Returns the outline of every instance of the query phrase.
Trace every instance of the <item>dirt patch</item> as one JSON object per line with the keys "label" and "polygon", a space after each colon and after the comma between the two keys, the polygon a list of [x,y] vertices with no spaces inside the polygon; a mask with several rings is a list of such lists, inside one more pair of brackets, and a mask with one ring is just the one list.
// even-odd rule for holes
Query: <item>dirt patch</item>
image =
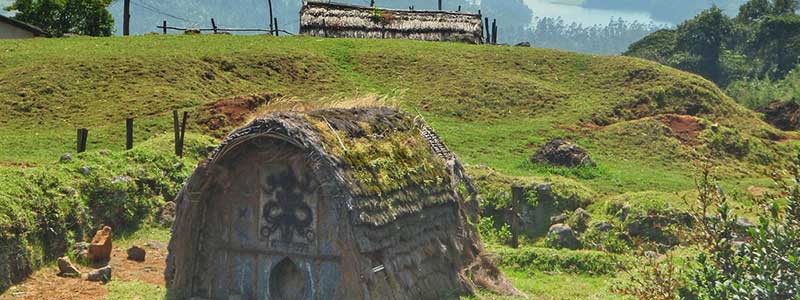
{"label": "dirt patch", "polygon": [[764,120],[768,123],[779,129],[786,131],[800,130],[800,104],[790,101],[776,101],[758,109],[758,111],[764,114]]}
{"label": "dirt patch", "polygon": [[[65,278],[56,276],[58,270],[56,266],[48,266],[37,271],[21,284],[9,288],[4,294],[0,295],[0,300],[31,300],[48,299],[71,300],[104,300],[109,292],[103,283],[95,282],[90,282],[80,278]],[[165,286],[164,275],[167,251],[165,246],[158,243],[153,243],[149,245],[139,245],[147,250],[147,256],[145,262],[136,262],[127,260],[127,248],[113,248],[110,265],[113,269],[112,274],[113,281],[137,281],[160,286]],[[81,265],[77,267],[82,271],[84,277],[93,268]]]}
{"label": "dirt patch", "polygon": [[200,109],[198,121],[195,123],[208,130],[212,136],[219,138],[223,137],[231,130],[242,125],[247,121],[250,116],[263,106],[280,97],[280,95],[272,94],[264,94],[260,95],[243,96],[229,99],[225,99],[204,105]]}
{"label": "dirt patch", "polygon": [[0,161],[0,167],[4,167],[23,168],[31,168],[36,167],[36,164],[32,163],[22,162],[4,162]]}
{"label": "dirt patch", "polygon": [[665,115],[658,118],[658,119],[670,128],[674,136],[678,138],[683,144],[695,145],[698,143],[697,138],[701,132],[705,129],[705,126],[695,117],[684,115]]}

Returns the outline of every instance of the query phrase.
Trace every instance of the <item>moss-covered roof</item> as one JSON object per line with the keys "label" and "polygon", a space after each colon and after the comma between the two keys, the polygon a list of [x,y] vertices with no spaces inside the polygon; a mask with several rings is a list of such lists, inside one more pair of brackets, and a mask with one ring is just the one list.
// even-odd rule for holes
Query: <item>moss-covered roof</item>
{"label": "moss-covered roof", "polygon": [[253,137],[268,135],[287,140],[312,154],[318,154],[331,170],[333,177],[342,186],[341,191],[347,194],[346,205],[354,215],[355,222],[378,226],[387,224],[404,215],[416,213],[427,207],[458,201],[446,159],[454,158],[421,120],[412,115],[391,108],[370,108],[366,109],[327,109],[304,113],[271,113],[256,119],[246,126],[232,133],[215,152],[213,159],[219,159],[227,152]]}

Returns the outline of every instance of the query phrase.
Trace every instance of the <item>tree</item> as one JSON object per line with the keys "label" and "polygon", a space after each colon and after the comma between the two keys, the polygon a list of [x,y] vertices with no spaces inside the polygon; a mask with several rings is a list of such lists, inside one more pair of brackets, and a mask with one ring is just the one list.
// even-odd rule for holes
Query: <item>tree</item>
{"label": "tree", "polygon": [[795,14],[798,8],[798,0],[775,0],[773,9],[773,13],[776,15]]}
{"label": "tree", "polygon": [[111,0],[16,0],[9,9],[18,11],[15,19],[35,25],[47,31],[54,36],[61,36],[66,33],[76,33],[81,35],[100,36],[110,36],[113,32],[114,20],[106,8],[111,4]]}
{"label": "tree", "polygon": [[736,19],[737,22],[746,23],[751,23],[760,19],[765,16],[770,14],[772,10],[771,4],[769,0],[751,0],[739,7],[739,13]]}
{"label": "tree", "polygon": [[723,50],[723,45],[725,41],[731,33],[732,23],[720,8],[713,6],[711,8],[704,11],[694,18],[680,25],[678,29],[677,49],[686,53],[690,62],[689,68],[696,73],[709,79],[715,82],[719,82],[722,78],[722,72],[720,64],[720,60]]}

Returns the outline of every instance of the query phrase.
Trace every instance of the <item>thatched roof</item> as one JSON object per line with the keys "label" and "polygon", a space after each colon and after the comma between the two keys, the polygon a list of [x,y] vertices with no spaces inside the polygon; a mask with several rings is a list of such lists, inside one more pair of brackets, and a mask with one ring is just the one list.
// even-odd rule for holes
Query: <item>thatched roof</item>
{"label": "thatched roof", "polygon": [[332,109],[315,111],[306,114],[294,113],[272,113],[256,119],[246,126],[234,132],[227,138],[213,155],[212,162],[224,159],[227,153],[257,137],[270,137],[286,141],[317,157],[320,164],[329,168],[328,172],[343,188],[339,199],[353,214],[355,224],[386,225],[402,216],[419,212],[424,208],[459,201],[447,162],[456,159],[441,143],[433,132],[417,118],[397,110],[386,108],[368,109]]}
{"label": "thatched roof", "polygon": [[463,12],[395,10],[334,3],[306,2],[301,11],[301,33],[317,36],[334,37],[375,38],[393,38],[438,41],[461,41],[480,44],[482,33],[481,15]]}

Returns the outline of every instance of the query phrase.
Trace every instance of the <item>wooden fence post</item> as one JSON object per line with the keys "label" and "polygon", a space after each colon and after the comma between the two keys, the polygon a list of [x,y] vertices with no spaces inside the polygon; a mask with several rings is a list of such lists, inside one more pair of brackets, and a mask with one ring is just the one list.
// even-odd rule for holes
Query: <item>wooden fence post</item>
{"label": "wooden fence post", "polygon": [[163,20],[163,25],[162,30],[163,28],[163,34],[165,34],[166,36],[167,32],[167,21],[165,20]]}
{"label": "wooden fence post", "polygon": [[497,43],[497,30],[496,19],[494,19],[492,23],[492,44],[496,45]]}
{"label": "wooden fence post", "polygon": [[519,245],[518,235],[520,231],[520,220],[519,220],[521,209],[521,205],[525,199],[525,188],[521,186],[512,186],[512,196],[510,218],[511,242],[511,246],[516,249]]}
{"label": "wooden fence post", "polygon": [[179,125],[178,112],[177,110],[173,110],[173,124],[174,134],[175,148],[175,152],[176,156],[179,156],[179,141],[180,137],[179,130]]}
{"label": "wooden fence post", "polygon": [[83,128],[79,128],[78,130],[77,128],[77,153],[81,153],[86,151],[87,146],[86,148],[88,137],[88,129]]}
{"label": "wooden fence post", "polygon": [[488,44],[491,44],[491,33],[489,19],[488,17],[485,17],[485,21],[484,22],[485,26],[485,30],[486,36],[485,34],[486,42],[484,43]]}
{"label": "wooden fence post", "polygon": [[274,24],[275,36],[280,36],[279,34],[279,30],[278,25],[277,18],[274,19]]}
{"label": "wooden fence post", "polygon": [[185,131],[187,123],[188,116],[188,112],[184,112],[183,115],[183,119],[180,127],[180,142],[178,156],[182,158],[183,156],[183,150],[185,134]]}
{"label": "wooden fence post", "polygon": [[211,17],[212,29],[215,35],[216,34],[218,33],[217,26],[215,22],[215,20],[216,19],[212,18]]}
{"label": "wooden fence post", "polygon": [[133,148],[133,125],[134,119],[132,118],[127,118],[126,121],[126,150],[129,150]]}
{"label": "wooden fence post", "polygon": [[441,11],[442,11],[442,0],[438,0],[438,10]]}

